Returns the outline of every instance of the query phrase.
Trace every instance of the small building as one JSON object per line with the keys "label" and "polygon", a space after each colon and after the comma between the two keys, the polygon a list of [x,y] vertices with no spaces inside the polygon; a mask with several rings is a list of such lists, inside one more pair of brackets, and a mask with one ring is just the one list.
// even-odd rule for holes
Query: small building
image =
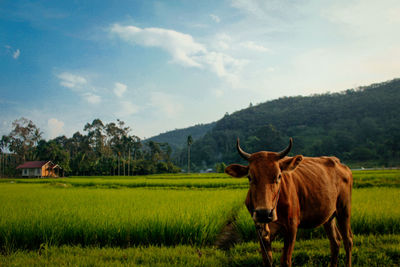
{"label": "small building", "polygon": [[22,171],[22,177],[59,177],[61,168],[59,165],[55,164],[50,161],[29,161],[17,166],[16,170],[17,169],[21,169]]}

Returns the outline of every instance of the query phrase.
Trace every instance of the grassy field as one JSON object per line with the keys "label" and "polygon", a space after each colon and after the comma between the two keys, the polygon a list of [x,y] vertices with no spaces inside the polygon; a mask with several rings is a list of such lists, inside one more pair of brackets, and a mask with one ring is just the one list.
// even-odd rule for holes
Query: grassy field
{"label": "grassy field", "polygon": [[[375,188],[364,188],[353,190],[352,209],[352,215],[351,220],[353,233],[357,235],[384,234],[400,234],[400,188],[378,187]],[[242,207],[237,216],[236,223],[237,228],[242,240],[249,241],[257,239],[254,230],[254,224],[246,208]],[[315,229],[300,229],[297,238],[299,239],[320,238],[326,236],[322,226]]]}
{"label": "grassy field", "polygon": [[[247,179],[233,179],[223,174],[179,174],[130,177],[74,177],[59,179],[0,179],[0,266],[34,266],[53,265],[106,266],[110,265],[167,266],[259,266],[261,259],[255,239],[254,226],[243,204],[246,193]],[[355,244],[353,260],[354,266],[400,266],[400,170],[386,171],[354,171],[355,187],[353,191],[352,228],[355,235]],[[321,229],[309,231],[300,231],[292,260],[295,266],[326,266],[329,261],[329,243]],[[216,247],[226,224],[234,220],[234,230],[237,234],[239,243],[225,250]],[[278,263],[282,243],[278,240],[274,245],[274,261]],[[344,260],[343,248],[339,257]]]}
{"label": "grassy field", "polygon": [[112,188],[136,188],[141,187],[164,188],[242,188],[244,189],[248,187],[248,183],[246,179],[238,179],[232,178],[224,174],[208,174],[200,175],[196,174],[190,175],[184,175],[180,174],[175,176],[167,175],[164,177],[159,175],[139,176],[129,177],[119,176],[97,177],[75,177],[52,179],[0,179],[0,182],[7,183],[31,183],[35,184],[39,183],[48,184],[55,184],[68,186],[81,187]]}
{"label": "grassy field", "polygon": [[242,205],[242,200],[245,194],[244,190],[192,190],[134,189],[120,189],[116,190],[83,188],[55,188],[51,185],[25,184],[3,184],[0,188],[0,215],[0,247],[7,249],[36,249],[43,243],[56,246],[65,244],[105,246],[158,245],[175,245],[182,244],[199,245],[212,244],[227,222]]}
{"label": "grassy field", "polygon": [[[208,266],[212,267],[219,266],[261,266],[262,262],[259,252],[259,243],[247,242],[238,244],[228,250],[221,250],[214,247],[196,247],[181,245],[171,247],[163,246],[132,247],[128,248],[110,247],[88,247],[72,246],[50,247],[44,246],[37,250],[20,251],[0,256],[0,266],[150,266]],[[353,266],[399,266],[400,245],[400,236],[384,235],[354,236]],[[326,239],[301,240],[297,242],[293,255],[293,266],[328,266],[330,258],[329,241]],[[273,243],[274,259],[275,266],[279,266],[279,252],[283,245],[280,241]],[[342,248],[339,257],[339,266],[344,266],[345,255]]]}
{"label": "grassy field", "polygon": [[358,171],[353,171],[354,185],[355,188],[374,187],[400,187],[400,169],[394,169],[392,170],[368,170],[364,171],[356,170]]}
{"label": "grassy field", "polygon": [[[158,175],[136,176],[102,176],[76,177],[45,179],[36,178],[24,179],[0,179],[0,183],[46,183],[79,187],[114,188],[126,187],[131,188],[143,187],[174,188],[241,188],[245,189],[249,187],[247,179],[239,179],[233,178],[225,174],[211,173],[205,174],[168,174]],[[372,171],[353,171],[354,184],[354,188],[385,187],[400,187],[400,170],[374,170]]]}

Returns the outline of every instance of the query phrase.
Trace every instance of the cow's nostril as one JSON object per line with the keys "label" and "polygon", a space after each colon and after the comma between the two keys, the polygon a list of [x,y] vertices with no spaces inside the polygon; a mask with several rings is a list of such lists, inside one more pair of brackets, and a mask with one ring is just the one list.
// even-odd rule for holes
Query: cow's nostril
{"label": "cow's nostril", "polygon": [[255,211],[255,218],[257,222],[263,223],[267,223],[272,221],[273,217],[273,210],[265,209],[260,209]]}
{"label": "cow's nostril", "polygon": [[272,220],[273,216],[273,210],[270,210],[268,217],[268,218]]}
{"label": "cow's nostril", "polygon": [[262,209],[264,210],[256,210],[256,213],[257,217],[267,217],[269,214],[268,210]]}

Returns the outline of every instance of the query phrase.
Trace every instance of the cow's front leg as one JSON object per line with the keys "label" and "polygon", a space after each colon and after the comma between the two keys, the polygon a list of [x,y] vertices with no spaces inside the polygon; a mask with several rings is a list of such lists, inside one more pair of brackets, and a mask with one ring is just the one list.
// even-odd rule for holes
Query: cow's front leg
{"label": "cow's front leg", "polygon": [[256,225],[256,229],[258,238],[260,243],[262,257],[263,261],[263,265],[267,267],[272,267],[272,256],[271,239],[270,230],[268,224],[264,224],[260,225]]}
{"label": "cow's front leg", "polygon": [[273,223],[269,223],[271,224],[263,224],[262,226],[258,226],[257,232],[258,230],[259,232],[259,238],[264,267],[265,266],[272,267],[273,265],[272,250],[271,243],[274,239],[280,229],[280,225]]}
{"label": "cow's front leg", "polygon": [[284,244],[283,253],[281,259],[281,266],[286,266],[290,267],[291,265],[292,253],[294,248],[296,237],[297,231],[297,227],[293,227],[293,228],[287,230],[284,236]]}

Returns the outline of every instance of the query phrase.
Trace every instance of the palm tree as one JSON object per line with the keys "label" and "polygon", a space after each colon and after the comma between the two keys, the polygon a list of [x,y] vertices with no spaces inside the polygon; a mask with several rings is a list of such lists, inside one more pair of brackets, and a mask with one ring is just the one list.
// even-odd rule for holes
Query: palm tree
{"label": "palm tree", "polygon": [[192,145],[193,141],[192,137],[190,134],[187,138],[188,154],[188,171],[186,172],[190,173],[190,146]]}

